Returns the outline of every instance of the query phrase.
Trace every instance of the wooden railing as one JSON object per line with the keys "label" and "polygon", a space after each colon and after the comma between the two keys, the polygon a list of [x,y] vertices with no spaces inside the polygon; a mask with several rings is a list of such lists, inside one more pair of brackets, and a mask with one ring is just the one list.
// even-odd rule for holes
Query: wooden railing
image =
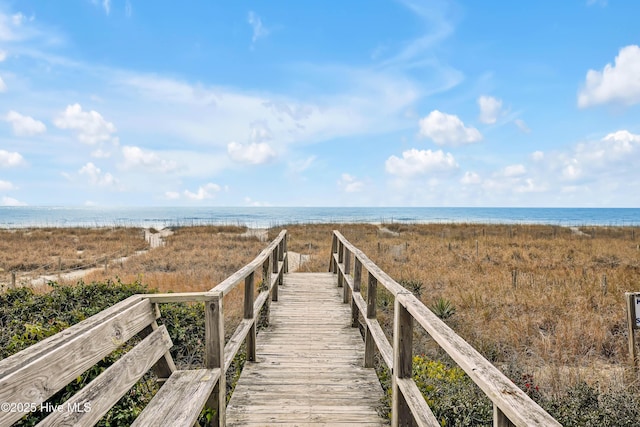
{"label": "wooden railing", "polygon": [[[136,420],[134,425],[146,426],[165,425],[193,425],[204,405],[216,412],[211,425],[225,426],[226,394],[226,372],[245,341],[247,360],[254,361],[256,356],[256,325],[262,308],[267,304],[267,317],[270,300],[277,301],[279,287],[288,268],[287,253],[287,233],[284,229],[255,259],[211,290],[204,292],[154,294],[137,294],[77,324],[22,351],[0,361],[0,402],[4,403],[0,415],[0,426],[9,425],[26,413],[37,409],[48,399],[89,368],[137,334],[143,340],[108,369],[66,402],[82,408],[81,402],[92,406],[90,411],[60,412],[54,411],[38,425],[93,425],[151,368],[163,385]],[[155,323],[160,316],[159,303],[197,302],[205,304],[205,369],[178,371],[169,352],[172,343],[165,326]],[[224,296],[244,281],[244,316],[238,327],[225,346]],[[261,270],[263,282],[259,294],[254,298],[256,272]]]}
{"label": "wooden railing", "polygon": [[[426,307],[415,296],[386,274],[361,251],[345,239],[340,232],[334,230],[329,271],[337,274],[338,286],[343,288],[343,303],[351,301],[352,315],[352,326],[357,328],[360,313],[366,322],[364,367],[373,367],[376,347],[392,375],[392,426],[406,425],[431,426],[440,426],[412,378],[412,346],[414,321],[418,323],[467,374],[493,403],[493,425],[499,427],[520,426],[561,426],[555,420],[494,366]],[[376,312],[376,296],[378,283],[395,296],[393,331],[393,346],[389,343],[377,319]],[[361,295],[363,267],[367,272],[367,302]]]}
{"label": "wooden railing", "polygon": [[[272,301],[278,301],[278,287],[283,283],[283,274],[288,271],[287,247],[287,231],[283,230],[255,259],[209,291],[204,293],[205,307],[205,367],[209,369],[221,368],[220,379],[213,392],[208,407],[216,411],[216,417],[213,421],[212,425],[225,426],[226,396],[226,372],[244,342],[246,343],[246,360],[255,362],[256,356],[256,325],[259,314],[266,302],[268,308],[270,295]],[[244,317],[225,346],[224,311],[223,298],[244,280]],[[255,272],[262,268],[263,289],[254,300],[255,286]]]}

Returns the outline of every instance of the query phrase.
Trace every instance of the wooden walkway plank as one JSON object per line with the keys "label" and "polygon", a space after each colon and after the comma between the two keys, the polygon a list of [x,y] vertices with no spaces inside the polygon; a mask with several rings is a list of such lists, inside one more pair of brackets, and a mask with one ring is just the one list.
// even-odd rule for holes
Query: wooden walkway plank
{"label": "wooden walkway plank", "polygon": [[352,328],[350,305],[342,303],[342,289],[337,288],[336,277],[330,273],[291,273],[286,275],[279,291],[279,301],[271,305],[270,327],[260,332],[257,342],[256,361],[246,363],[227,409],[227,426],[381,426],[389,423],[376,412],[384,394],[374,370],[363,368],[364,344],[357,328]]}

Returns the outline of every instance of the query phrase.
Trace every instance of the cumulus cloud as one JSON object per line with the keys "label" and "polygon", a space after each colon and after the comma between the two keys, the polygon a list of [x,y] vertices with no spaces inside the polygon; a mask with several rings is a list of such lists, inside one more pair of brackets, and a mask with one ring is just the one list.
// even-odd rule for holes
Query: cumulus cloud
{"label": "cumulus cloud", "polygon": [[479,184],[481,183],[481,179],[480,175],[476,173],[468,170],[460,180],[460,183],[464,185],[474,185]]}
{"label": "cumulus cloud", "polygon": [[364,186],[364,182],[357,180],[356,177],[346,173],[343,173],[337,183],[341,190],[348,193],[358,192],[363,190]]}
{"label": "cumulus cloud", "polygon": [[15,188],[15,187],[12,183],[8,181],[0,180],[0,191],[7,191],[14,190]]}
{"label": "cumulus cloud", "polygon": [[111,152],[105,151],[101,149],[98,149],[91,152],[91,157],[101,159],[110,158],[111,156]]}
{"label": "cumulus cloud", "polygon": [[44,123],[29,116],[22,115],[12,110],[5,117],[5,121],[9,122],[12,126],[14,134],[17,136],[31,136],[46,132],[46,127]]}
{"label": "cumulus cloud", "polygon": [[252,44],[253,44],[259,39],[265,37],[269,34],[269,30],[264,26],[260,17],[254,12],[250,11],[248,15],[248,22],[253,29]]}
{"label": "cumulus cloud", "polygon": [[483,123],[488,124],[492,124],[496,122],[500,114],[502,106],[502,100],[500,100],[490,96],[482,96],[478,98],[477,102],[480,109],[480,115],[479,120]]}
{"label": "cumulus cloud", "polygon": [[103,118],[101,114],[93,110],[88,112],[82,110],[81,104],[77,104],[70,105],[54,119],[54,125],[61,129],[67,129],[75,131],[79,140],[84,143],[92,145],[101,142],[112,140],[112,134],[116,132],[115,126]]}
{"label": "cumulus cloud", "polygon": [[615,59],[615,65],[607,64],[602,71],[588,70],[583,88],[578,93],[578,107],[584,108],[600,104],[611,103],[619,103],[625,105],[633,105],[640,102],[640,47],[636,45],[630,45],[621,49]]}
{"label": "cumulus cloud", "polygon": [[27,206],[27,204],[16,199],[9,197],[6,196],[2,197],[0,205],[4,206]]}
{"label": "cumulus cloud", "polygon": [[458,168],[458,164],[451,153],[445,153],[441,150],[436,151],[411,149],[403,152],[401,159],[393,155],[386,160],[385,167],[386,172],[392,175],[407,177],[436,172],[444,172],[454,170]]}
{"label": "cumulus cloud", "polygon": [[544,192],[548,189],[543,185],[539,185],[531,178],[526,178],[522,184],[516,186],[513,190],[517,193],[527,193]]}
{"label": "cumulus cloud", "polygon": [[197,192],[192,192],[188,190],[184,190],[184,195],[189,199],[198,201],[213,198],[215,194],[221,191],[221,187],[219,185],[212,183],[208,183],[203,186],[200,186]]}
{"label": "cumulus cloud", "polygon": [[118,180],[110,173],[103,173],[100,168],[91,162],[87,162],[78,172],[79,175],[88,177],[88,182],[92,185],[103,187],[114,187],[118,185]]}
{"label": "cumulus cloud", "polygon": [[476,128],[470,127],[465,127],[464,123],[456,116],[444,113],[434,109],[428,116],[420,120],[419,124],[420,128],[420,135],[432,139],[436,144],[443,145],[457,145],[473,143],[482,140],[482,135]]}
{"label": "cumulus cloud", "polygon": [[249,197],[245,197],[244,199],[245,203],[247,206],[256,207],[267,207],[272,206],[270,203],[266,202],[256,201]]}
{"label": "cumulus cloud", "polygon": [[14,152],[9,152],[5,150],[0,150],[0,167],[12,167],[19,166],[24,164],[24,159],[20,153]]}
{"label": "cumulus cloud", "polygon": [[172,171],[177,168],[177,163],[174,161],[170,161],[162,159],[155,153],[150,151],[146,151],[136,146],[122,146],[122,152],[124,159],[124,168],[129,169],[142,167],[150,170],[164,173]]}
{"label": "cumulus cloud", "polygon": [[526,174],[526,169],[524,165],[520,164],[516,164],[514,165],[510,165],[506,167],[503,171],[503,175],[506,177],[517,177]]}
{"label": "cumulus cloud", "polygon": [[236,142],[232,142],[227,145],[227,151],[231,159],[237,162],[242,163],[254,164],[254,165],[266,163],[276,157],[276,152],[266,143],[252,143],[248,145],[244,145]]}

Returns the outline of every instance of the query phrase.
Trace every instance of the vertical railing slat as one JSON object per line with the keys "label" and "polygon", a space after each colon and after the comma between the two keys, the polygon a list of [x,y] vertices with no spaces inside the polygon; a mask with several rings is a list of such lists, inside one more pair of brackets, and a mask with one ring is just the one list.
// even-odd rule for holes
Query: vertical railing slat
{"label": "vertical railing slat", "polygon": [[220,377],[208,401],[206,406],[215,412],[215,416],[212,420],[212,425],[222,427],[226,425],[226,373],[224,367],[224,352],[225,340],[224,323],[223,294],[218,291],[212,291],[211,299],[205,303],[205,367],[209,369],[220,368]]}

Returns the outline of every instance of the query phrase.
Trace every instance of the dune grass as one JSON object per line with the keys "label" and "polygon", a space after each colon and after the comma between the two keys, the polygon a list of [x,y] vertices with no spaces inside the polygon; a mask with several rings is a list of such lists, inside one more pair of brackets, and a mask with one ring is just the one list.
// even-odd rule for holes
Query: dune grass
{"label": "dune grass", "polygon": [[[332,229],[338,229],[388,274],[411,290],[430,308],[448,303],[453,312],[445,321],[458,333],[497,366],[516,366],[535,378],[542,391],[548,394],[560,393],[568,387],[584,381],[604,387],[623,388],[635,380],[628,371],[624,292],[640,291],[640,233],[629,227],[583,227],[579,229],[538,225],[418,224],[391,223],[380,226],[368,224],[315,224],[286,226],[290,233],[289,251],[310,256],[300,271],[328,271]],[[201,291],[210,289],[253,259],[267,244],[254,237],[242,237],[243,227],[177,227],[163,246],[120,262],[111,262],[107,270],[97,269],[85,278],[86,283],[118,279],[125,283],[137,281],[161,291]],[[116,229],[43,229],[2,231],[2,267],[6,271],[37,266],[46,273],[60,259],[67,268],[110,254],[148,248],[141,230]],[[225,300],[230,329],[241,311],[243,290],[241,284]],[[391,296],[382,291],[378,297],[380,322],[390,331],[393,302]],[[442,358],[437,346],[423,333],[416,331],[416,353]],[[281,228],[269,229],[269,239],[274,238]]]}

